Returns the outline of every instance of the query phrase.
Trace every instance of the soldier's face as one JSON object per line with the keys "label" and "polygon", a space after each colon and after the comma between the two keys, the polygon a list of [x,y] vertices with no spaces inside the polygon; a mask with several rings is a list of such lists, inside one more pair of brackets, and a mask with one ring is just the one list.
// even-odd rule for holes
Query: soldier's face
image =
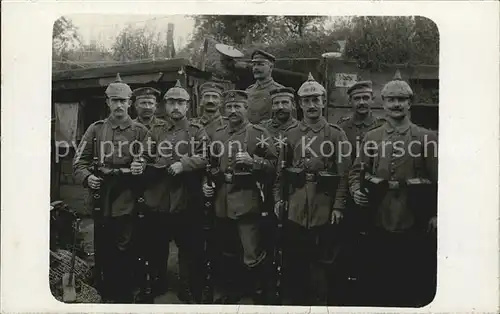
{"label": "soldier's face", "polygon": [[288,120],[293,109],[293,104],[292,99],[288,96],[275,96],[277,97],[273,98],[272,105],[272,111],[278,120],[284,121]]}
{"label": "soldier's face", "polygon": [[257,61],[253,61],[252,64],[252,69],[254,77],[256,80],[263,79],[267,78],[271,76],[272,66],[271,62],[270,62],[266,60],[259,61],[261,60]]}
{"label": "soldier's face", "polygon": [[221,95],[215,92],[206,92],[202,95],[201,104],[203,107],[204,111],[211,113],[215,112],[219,109],[221,102]]}
{"label": "soldier's face", "polygon": [[165,103],[165,107],[167,115],[171,118],[175,120],[179,120],[185,117],[188,109],[187,100],[183,99],[168,98]]}
{"label": "soldier's face", "polygon": [[384,97],[383,100],[384,105],[384,109],[389,117],[395,119],[402,119],[408,115],[410,108],[410,99],[406,97]]}
{"label": "soldier's face", "polygon": [[228,118],[229,118],[229,122],[235,124],[239,123],[244,120],[247,114],[247,107],[245,103],[241,102],[230,102],[225,104],[225,112]]}
{"label": "soldier's face", "polygon": [[137,112],[138,116],[148,118],[152,117],[156,109],[157,104],[156,99],[152,98],[140,98],[136,100],[135,105]]}
{"label": "soldier's face", "polygon": [[350,101],[354,111],[358,113],[359,114],[367,114],[373,104],[373,97],[372,93],[368,92],[365,92],[361,93],[357,93],[351,96]]}
{"label": "soldier's face", "polygon": [[313,95],[315,96],[306,96],[301,98],[301,107],[304,113],[304,116],[311,119],[317,118],[321,116],[323,107],[324,107],[324,101],[323,96]]}
{"label": "soldier's face", "polygon": [[130,106],[130,99],[128,98],[115,97],[111,97],[107,99],[107,104],[110,110],[111,115],[116,118],[121,118],[128,115],[128,109]]}

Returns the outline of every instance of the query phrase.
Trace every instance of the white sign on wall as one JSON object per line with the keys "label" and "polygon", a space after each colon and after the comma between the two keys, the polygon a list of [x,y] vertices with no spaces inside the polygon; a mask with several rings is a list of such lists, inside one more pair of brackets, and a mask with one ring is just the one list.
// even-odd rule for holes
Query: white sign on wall
{"label": "white sign on wall", "polygon": [[343,73],[336,73],[335,78],[335,86],[338,87],[345,87],[347,88],[353,85],[357,80],[357,74]]}

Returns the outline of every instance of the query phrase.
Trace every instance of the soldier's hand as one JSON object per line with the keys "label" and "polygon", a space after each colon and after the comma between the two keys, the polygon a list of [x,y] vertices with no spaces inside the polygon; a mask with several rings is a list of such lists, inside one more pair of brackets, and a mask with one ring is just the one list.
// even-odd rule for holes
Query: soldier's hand
{"label": "soldier's hand", "polygon": [[331,224],[339,224],[343,218],[343,215],[341,211],[337,210],[333,210],[331,218]]}
{"label": "soldier's hand", "polygon": [[168,170],[169,173],[173,175],[176,175],[182,172],[183,171],[183,167],[181,163],[180,162],[176,162],[170,166]]}
{"label": "soldier's hand", "polygon": [[236,155],[236,162],[238,163],[242,163],[248,165],[252,165],[253,163],[253,158],[247,153],[249,152],[238,152]]}
{"label": "soldier's hand", "polygon": [[88,186],[92,189],[99,189],[101,184],[101,181],[102,179],[92,174],[88,177],[87,182],[88,180]]}
{"label": "soldier's hand", "polygon": [[367,191],[356,190],[353,195],[353,200],[354,198],[355,203],[361,206],[368,206],[368,202]]}
{"label": "soldier's hand", "polygon": [[203,192],[205,196],[205,197],[209,198],[213,197],[215,188],[216,187],[212,184],[211,186],[206,183],[204,183],[203,186]]}
{"label": "soldier's hand", "polygon": [[435,232],[437,229],[437,217],[435,216],[429,220],[428,225],[427,232]]}
{"label": "soldier's hand", "polygon": [[133,161],[131,164],[131,171],[133,175],[139,175],[143,173],[144,169],[144,163],[140,161]]}

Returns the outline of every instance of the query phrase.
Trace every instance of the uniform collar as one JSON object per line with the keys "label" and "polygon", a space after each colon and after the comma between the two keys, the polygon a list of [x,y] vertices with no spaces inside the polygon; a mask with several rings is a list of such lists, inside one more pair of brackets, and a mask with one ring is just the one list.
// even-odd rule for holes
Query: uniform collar
{"label": "uniform collar", "polygon": [[385,121],[385,129],[388,134],[395,132],[399,134],[404,134],[407,132],[411,125],[411,121],[410,123],[409,119],[405,119],[405,122],[401,125],[396,126],[392,123],[390,119],[387,119],[386,123]]}
{"label": "uniform collar", "polygon": [[325,118],[323,117],[322,116],[319,120],[319,121],[314,124],[307,124],[303,119],[300,123],[300,127],[302,131],[307,131],[305,130],[310,129],[312,130],[316,133],[323,129],[324,127],[327,123]]}
{"label": "uniform collar", "polygon": [[281,123],[280,121],[276,119],[272,119],[271,123],[271,127],[276,128],[274,129],[279,129],[283,130],[286,129],[294,123],[297,121],[291,116],[290,117],[285,123]]}
{"label": "uniform collar", "polygon": [[375,119],[371,113],[369,113],[363,120],[355,119],[356,115],[353,115],[353,123],[358,126],[362,125],[367,126],[371,126],[375,121]]}
{"label": "uniform collar", "polygon": [[169,130],[173,128],[176,129],[185,129],[188,127],[189,123],[188,119],[185,116],[184,118],[178,121],[172,120],[168,121],[169,123],[168,130],[169,128]]}
{"label": "uniform collar", "polygon": [[229,129],[228,128],[230,136],[231,135],[236,133],[240,133],[240,131],[244,130],[249,123],[249,122],[246,118],[243,122],[236,127],[234,128],[231,127],[231,125],[228,125]]}
{"label": "uniform collar", "polygon": [[112,116],[108,117],[108,120],[111,125],[113,129],[115,129],[119,127],[123,130],[131,126],[133,121],[132,120],[130,116],[126,116],[128,117],[121,121],[118,121],[112,117],[110,117]]}
{"label": "uniform collar", "polygon": [[157,118],[154,116],[150,119],[148,123],[145,123],[138,115],[137,118],[134,120],[144,125],[153,125],[157,122]]}
{"label": "uniform collar", "polygon": [[256,83],[257,87],[263,89],[261,88],[265,88],[271,85],[274,81],[272,77],[270,77],[270,78],[263,81],[256,81]]}
{"label": "uniform collar", "polygon": [[214,121],[220,117],[221,115],[219,111],[218,111],[211,117],[209,117],[205,115],[202,115],[200,119],[200,123],[204,125],[205,125]]}

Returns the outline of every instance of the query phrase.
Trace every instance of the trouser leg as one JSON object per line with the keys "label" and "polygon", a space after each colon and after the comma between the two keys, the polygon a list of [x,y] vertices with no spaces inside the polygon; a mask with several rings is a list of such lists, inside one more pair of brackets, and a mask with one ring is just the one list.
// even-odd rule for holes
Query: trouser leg
{"label": "trouser leg", "polygon": [[133,302],[133,292],[132,277],[134,261],[134,256],[131,251],[130,247],[133,227],[133,221],[131,215],[123,215],[125,216],[115,217],[109,219],[107,236],[109,236],[111,241],[109,248],[109,254],[106,280],[107,280],[111,299],[116,302],[121,303],[129,303]]}
{"label": "trouser leg", "polygon": [[271,281],[273,277],[271,272],[272,262],[262,244],[261,216],[256,215],[249,215],[245,217],[240,217],[237,221],[239,237],[243,251],[243,261],[247,268],[251,279],[251,285],[254,296],[254,301],[260,304],[267,304],[271,302],[270,289]]}
{"label": "trouser leg", "polygon": [[240,283],[241,283],[244,273],[240,257],[241,249],[236,221],[228,218],[216,218],[215,232],[217,247],[219,254],[217,266],[222,296],[214,302],[218,304],[232,304],[236,303],[241,299],[242,291]]}
{"label": "trouser leg", "polygon": [[285,303],[289,305],[307,305],[307,297],[308,289],[307,282],[308,264],[307,262],[308,254],[305,235],[305,229],[291,221],[286,221],[284,227],[285,238],[284,255],[284,285]]}

